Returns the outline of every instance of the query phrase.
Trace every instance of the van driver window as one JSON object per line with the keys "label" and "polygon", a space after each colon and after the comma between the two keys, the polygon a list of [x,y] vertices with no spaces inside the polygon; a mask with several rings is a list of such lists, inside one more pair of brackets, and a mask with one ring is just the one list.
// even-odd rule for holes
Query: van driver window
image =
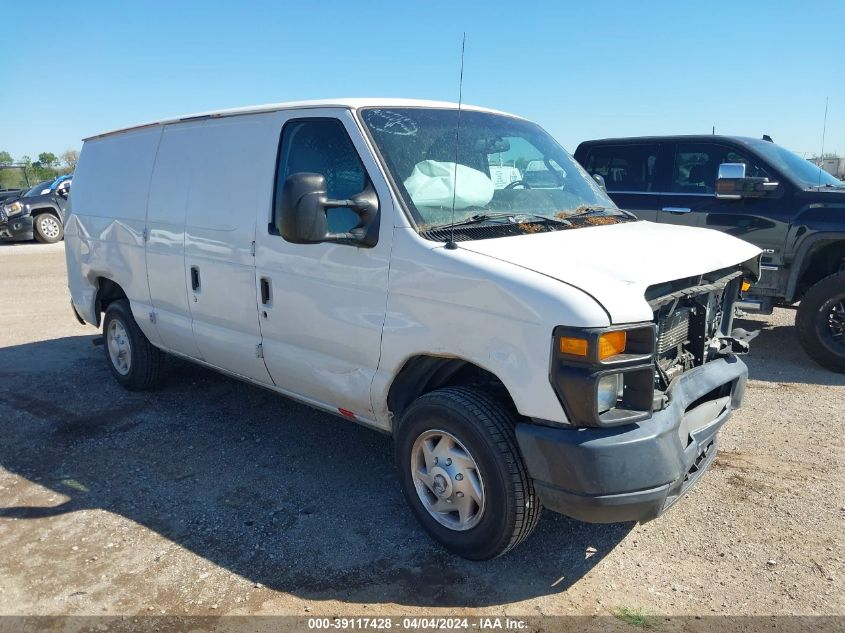
{"label": "van driver window", "polygon": [[[327,195],[331,199],[347,199],[361,192],[366,186],[367,176],[363,165],[345,129],[339,119],[326,119],[291,121],[284,126],[281,141],[276,182],[276,208],[274,212],[278,221],[278,203],[281,191],[286,179],[292,174],[306,172],[321,174],[326,178]],[[327,211],[329,232],[348,232],[359,223],[359,215],[349,208],[332,208]]]}

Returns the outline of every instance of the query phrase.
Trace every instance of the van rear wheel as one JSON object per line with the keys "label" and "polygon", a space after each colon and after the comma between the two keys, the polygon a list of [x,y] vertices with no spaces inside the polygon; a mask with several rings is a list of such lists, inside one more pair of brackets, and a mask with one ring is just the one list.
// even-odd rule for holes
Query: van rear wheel
{"label": "van rear wheel", "polygon": [[470,560],[486,560],[506,553],[527,538],[539,521],[541,505],[517,447],[514,430],[518,418],[507,407],[479,389],[464,387],[448,387],[425,394],[412,403],[403,416],[395,438],[395,458],[404,495],[423,528],[437,541],[450,551]]}
{"label": "van rear wheel", "polygon": [[103,321],[103,334],[106,359],[112,374],[119,384],[132,391],[143,390],[157,386],[161,379],[164,356],[160,350],[151,344],[136,323],[127,300],[121,299],[108,304]]}

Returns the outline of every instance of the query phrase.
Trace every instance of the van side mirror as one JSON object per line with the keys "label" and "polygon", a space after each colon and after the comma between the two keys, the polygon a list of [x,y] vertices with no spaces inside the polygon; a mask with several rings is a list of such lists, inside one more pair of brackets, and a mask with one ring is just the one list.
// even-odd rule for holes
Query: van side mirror
{"label": "van side mirror", "polygon": [[746,165],[742,163],[724,163],[719,166],[717,179],[715,185],[715,193],[717,198],[724,199],[760,198],[765,197],[770,193],[776,191],[779,186],[779,182],[770,182],[767,178],[759,177],[746,177]]}
{"label": "van side mirror", "polygon": [[[279,232],[286,241],[299,244],[313,244],[327,242],[333,242],[368,247],[374,246],[378,238],[378,199],[370,184],[363,191],[347,200],[333,200],[328,198],[325,176],[315,173],[302,172],[290,175],[286,180],[281,191],[278,208]],[[333,208],[350,208],[360,216],[360,222],[347,233],[330,233],[328,227],[327,210]]]}

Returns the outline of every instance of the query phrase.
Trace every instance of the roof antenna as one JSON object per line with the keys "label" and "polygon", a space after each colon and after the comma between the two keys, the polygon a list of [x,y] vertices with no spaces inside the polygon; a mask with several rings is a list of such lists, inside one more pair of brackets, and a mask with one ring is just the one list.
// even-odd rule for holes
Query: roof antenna
{"label": "roof antenna", "polygon": [[818,163],[819,171],[818,186],[821,187],[822,172],[824,163],[824,149],[826,130],[826,123],[828,111],[828,105],[829,97],[826,97],[822,139],[821,153],[820,154]]}
{"label": "roof antenna", "polygon": [[464,58],[466,37],[466,33],[463,31],[459,86],[459,97],[458,104],[457,121],[455,133],[455,163],[453,181],[453,197],[451,215],[451,230],[450,239],[445,245],[446,249],[453,250],[457,248],[457,244],[454,241],[454,232],[457,176],[459,143],[459,134],[461,117],[462,95],[462,88],[464,65]]}

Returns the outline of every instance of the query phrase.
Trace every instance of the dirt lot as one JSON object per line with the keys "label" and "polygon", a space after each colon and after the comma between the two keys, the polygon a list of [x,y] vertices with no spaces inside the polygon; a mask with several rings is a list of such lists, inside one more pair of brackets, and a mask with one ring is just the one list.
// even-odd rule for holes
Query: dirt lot
{"label": "dirt lot", "polygon": [[664,614],[843,614],[845,610],[843,432],[845,425],[845,377],[820,369],[797,347],[791,310],[743,323],[746,328],[762,329],[748,360],[751,378],[745,406],[726,426],[716,464],[691,493],[662,518],[644,525],[589,526],[547,512],[533,538],[508,556],[483,564],[451,558],[426,538],[404,504],[392,468],[388,438],[206,370],[175,361],[165,385],[155,393],[133,394],[120,389],[110,376],[93,328],[80,326],[70,314],[62,246],[0,245],[0,614],[457,614],[606,614],[624,606]]}

